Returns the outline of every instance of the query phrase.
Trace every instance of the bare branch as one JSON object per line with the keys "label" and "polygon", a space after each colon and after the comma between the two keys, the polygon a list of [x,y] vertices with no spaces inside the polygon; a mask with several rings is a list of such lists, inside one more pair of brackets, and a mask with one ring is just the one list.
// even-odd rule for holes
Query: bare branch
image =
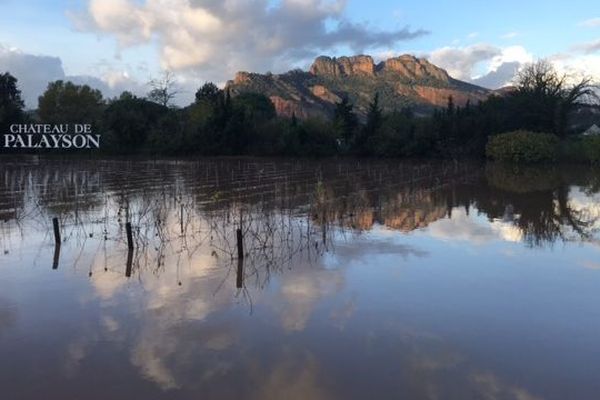
{"label": "bare branch", "polygon": [[174,74],[167,69],[159,79],[152,79],[148,84],[151,90],[148,94],[148,99],[152,101],[167,107],[171,106],[172,100],[180,93],[176,88],[176,82]]}

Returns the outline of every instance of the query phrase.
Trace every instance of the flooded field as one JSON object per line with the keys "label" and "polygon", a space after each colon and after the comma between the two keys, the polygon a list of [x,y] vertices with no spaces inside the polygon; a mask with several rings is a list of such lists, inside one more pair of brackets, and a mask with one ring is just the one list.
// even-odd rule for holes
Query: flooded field
{"label": "flooded field", "polygon": [[[0,158],[0,399],[400,399],[596,399],[600,391],[600,169],[567,166],[513,169],[497,165],[355,161],[282,161],[243,159],[184,161],[62,160],[38,158]],[[54,235],[53,220],[57,222],[59,238]],[[129,244],[126,226],[132,226]]]}

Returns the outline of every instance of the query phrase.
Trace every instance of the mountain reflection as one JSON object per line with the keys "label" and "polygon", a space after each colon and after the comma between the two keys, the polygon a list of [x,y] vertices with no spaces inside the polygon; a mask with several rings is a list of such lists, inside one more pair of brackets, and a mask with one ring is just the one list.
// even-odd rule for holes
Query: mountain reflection
{"label": "mountain reflection", "polygon": [[[587,168],[530,167],[516,168],[490,164],[484,167],[457,163],[417,163],[338,161],[318,162],[302,161],[206,160],[202,162],[86,160],[72,161],[34,158],[30,159],[4,159],[0,176],[0,215],[4,221],[0,234],[4,252],[8,253],[18,236],[51,237],[50,218],[59,217],[64,239],[104,252],[104,269],[124,268],[127,276],[142,268],[149,268],[158,274],[164,269],[167,257],[171,265],[190,264],[195,257],[215,259],[238,275],[238,286],[249,280],[259,286],[266,284],[272,271],[284,269],[296,256],[309,260],[328,252],[346,235],[356,235],[380,226],[405,233],[426,228],[437,221],[449,218],[458,209],[485,215],[492,224],[497,220],[519,232],[511,236],[534,247],[558,241],[595,241],[600,210],[590,198],[600,190],[598,172]],[[124,225],[128,221],[134,228],[136,252],[121,255],[118,267],[108,260],[121,253],[125,240]],[[231,263],[237,256],[234,231],[242,228],[246,255],[243,263]],[[53,267],[59,267],[60,247],[55,249]],[[573,192],[584,194],[573,201]]]}

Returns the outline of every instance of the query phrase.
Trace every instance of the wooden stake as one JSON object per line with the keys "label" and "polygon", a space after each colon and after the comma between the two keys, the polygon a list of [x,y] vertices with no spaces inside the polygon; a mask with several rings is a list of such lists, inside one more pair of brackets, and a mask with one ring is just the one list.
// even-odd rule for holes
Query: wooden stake
{"label": "wooden stake", "polygon": [[53,226],[55,241],[56,244],[60,246],[61,241],[60,228],[58,218],[54,217],[56,218],[53,218]]}
{"label": "wooden stake", "polygon": [[55,246],[53,262],[53,270],[54,270],[58,269],[60,256],[60,251],[61,247],[60,243],[56,243]]}
{"label": "wooden stake", "polygon": [[133,238],[132,229],[131,223],[127,222],[129,223],[126,223],[126,230],[128,246],[129,250],[133,250],[134,248]]}
{"label": "wooden stake", "polygon": [[131,277],[132,269],[133,254],[133,250],[131,248],[128,252],[126,268],[126,274],[125,274],[127,278]]}
{"label": "wooden stake", "polygon": [[239,289],[243,288],[243,258],[238,258],[238,262],[236,278],[236,287]]}
{"label": "wooden stake", "polygon": [[238,255],[238,259],[243,260],[244,256],[243,243],[243,236],[242,231],[241,229],[237,229],[237,243]]}

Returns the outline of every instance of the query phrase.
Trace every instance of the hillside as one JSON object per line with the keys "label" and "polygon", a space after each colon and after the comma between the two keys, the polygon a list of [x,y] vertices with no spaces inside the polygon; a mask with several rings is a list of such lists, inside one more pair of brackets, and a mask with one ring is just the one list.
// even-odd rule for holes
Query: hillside
{"label": "hillside", "polygon": [[453,97],[455,104],[461,106],[470,101],[475,104],[488,97],[491,91],[450,77],[446,71],[425,60],[409,55],[397,57],[375,64],[372,57],[367,55],[334,58],[323,56],[316,58],[309,71],[295,70],[282,74],[261,74],[245,72],[238,72],[233,80],[226,83],[233,96],[246,92],[256,92],[264,94],[272,100],[279,115],[291,117],[294,113],[298,118],[331,115],[336,104],[346,95],[354,104],[358,114],[364,117],[369,103],[378,92],[382,108],[387,111],[399,110],[404,107],[410,107],[419,114],[427,114],[437,107],[446,107],[449,96]]}

